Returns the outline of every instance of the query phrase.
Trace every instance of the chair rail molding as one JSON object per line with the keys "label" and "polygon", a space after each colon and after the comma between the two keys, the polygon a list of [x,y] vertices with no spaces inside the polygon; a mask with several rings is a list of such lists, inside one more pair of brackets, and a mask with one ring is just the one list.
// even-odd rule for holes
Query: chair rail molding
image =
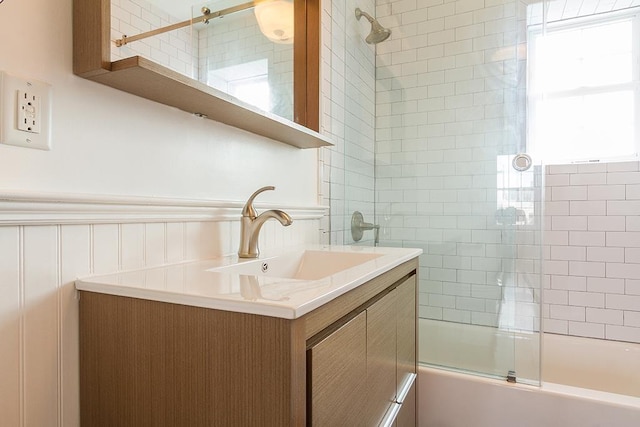
{"label": "chair rail molding", "polygon": [[[155,197],[81,194],[63,193],[44,193],[0,190],[0,226],[15,225],[85,224],[116,223],[203,221],[220,221],[239,220],[244,201],[206,200]],[[329,206],[303,206],[259,203],[255,206],[261,210],[278,208],[287,211],[293,219],[304,220],[322,219],[328,211]]]}

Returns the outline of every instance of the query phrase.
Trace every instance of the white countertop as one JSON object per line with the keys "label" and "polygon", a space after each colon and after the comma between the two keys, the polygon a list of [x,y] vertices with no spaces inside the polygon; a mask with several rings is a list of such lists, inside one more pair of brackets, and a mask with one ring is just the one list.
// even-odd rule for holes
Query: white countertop
{"label": "white countertop", "polygon": [[75,286],[79,290],[172,303],[291,319],[300,317],[364,283],[421,254],[422,249],[327,245],[285,249],[262,253],[259,259],[266,261],[288,252],[304,250],[380,254],[376,258],[317,280],[286,279],[256,275],[247,276],[234,273],[224,273],[207,271],[213,268],[241,263],[236,256],[232,256],[99,276],[78,279]]}

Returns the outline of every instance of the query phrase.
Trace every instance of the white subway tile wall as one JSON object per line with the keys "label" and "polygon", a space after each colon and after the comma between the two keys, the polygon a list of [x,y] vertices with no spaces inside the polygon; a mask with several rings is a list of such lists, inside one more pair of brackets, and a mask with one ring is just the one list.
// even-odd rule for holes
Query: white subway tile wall
{"label": "white subway tile wall", "polygon": [[[157,266],[161,264],[220,256],[236,252],[239,241],[239,221],[218,221],[214,222],[192,222],[17,226],[0,226],[0,319],[2,344],[0,348],[0,377],[3,385],[0,389],[0,424],[10,426],[79,426],[78,329],[78,296],[73,283],[77,277],[114,272],[127,269]],[[297,220],[289,227],[284,228],[274,221],[265,223],[259,245],[264,249],[307,243],[319,243],[319,220]]]}
{"label": "white subway tile wall", "polygon": [[[331,207],[330,230],[330,242],[340,244],[353,242],[350,231],[351,214],[355,211],[361,211],[366,222],[374,222],[375,152],[376,95],[376,85],[375,48],[364,41],[371,27],[365,19],[357,20],[355,16],[356,6],[375,15],[375,0],[361,1],[350,0],[344,1],[322,1],[323,14],[322,33],[322,132],[332,138],[336,146],[323,149],[321,163],[328,172],[324,174],[324,186],[329,189],[324,198]],[[374,236],[373,231],[366,231],[362,243],[372,244]]]}
{"label": "white subway tile wall", "polygon": [[[547,229],[544,234],[544,245],[551,250],[546,251],[545,272],[549,278],[544,294],[544,302],[548,319],[544,323],[545,330],[549,332],[607,339],[640,342],[640,300],[638,284],[640,279],[640,236],[635,225],[640,224],[640,206],[635,203],[638,198],[635,182],[640,178],[640,161],[614,163],[561,166],[547,166],[546,171],[547,206],[557,203],[568,203],[568,213],[554,208],[545,211]],[[570,197],[578,192],[587,196],[582,202]],[[558,267],[563,263],[567,263],[566,269]],[[567,179],[557,179],[562,175]]]}
{"label": "white subway tile wall", "polygon": [[[540,231],[540,173],[521,179],[499,167],[501,156],[523,150],[524,96],[524,18],[533,24],[542,18],[542,3],[533,3],[527,15],[526,4],[514,1],[436,0],[399,1],[377,0],[376,14],[383,26],[392,28],[392,38],[376,47],[376,194],[378,205],[377,221],[383,225],[382,233],[385,244],[422,247],[420,293],[420,315],[425,318],[536,330],[540,327],[536,305],[542,300],[536,287],[541,279],[544,289],[542,313],[546,332],[639,342],[640,309],[640,163],[550,165],[545,170],[544,237]],[[637,0],[575,1],[551,1],[548,20],[564,19],[640,5]],[[527,225],[503,226],[496,219],[496,208],[507,193],[512,205],[527,212]],[[525,192],[508,190],[522,186]]]}
{"label": "white subway tile wall", "polygon": [[343,243],[346,229],[345,158],[345,109],[344,105],[345,95],[344,87],[346,83],[345,70],[345,7],[343,2],[329,0],[321,2],[322,8],[322,68],[321,72],[322,86],[322,132],[330,137],[334,143],[333,147],[320,149],[324,162],[323,187],[328,190],[324,195],[324,204],[330,205],[330,215],[328,227],[329,241],[334,243]]}
{"label": "white subway tile wall", "polygon": [[[365,40],[371,29],[370,24],[364,19],[356,20],[355,11],[357,6],[369,13],[375,13],[375,0],[346,0],[345,5],[345,40],[346,44],[345,71],[345,141],[345,179],[347,201],[346,206],[346,225],[350,226],[351,213],[360,210],[366,222],[375,222],[375,155],[376,89],[375,46],[367,44]],[[361,243],[372,244],[374,237],[374,231],[365,231]],[[350,233],[346,233],[345,243],[353,242]]]}

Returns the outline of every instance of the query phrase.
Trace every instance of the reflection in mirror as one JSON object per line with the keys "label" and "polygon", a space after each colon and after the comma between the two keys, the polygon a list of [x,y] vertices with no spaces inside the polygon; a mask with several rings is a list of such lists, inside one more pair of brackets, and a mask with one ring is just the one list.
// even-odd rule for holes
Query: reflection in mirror
{"label": "reflection in mirror", "polygon": [[[259,4],[254,8],[229,15],[223,19],[197,25],[199,39],[199,80],[254,106],[293,121],[293,2],[272,2],[280,13],[279,3],[285,5],[283,16],[286,28],[280,32],[266,29],[272,23],[269,17],[270,11],[261,8],[265,3]],[[224,1],[214,1],[206,5],[212,10],[220,10],[223,6]],[[264,34],[271,35],[278,32],[282,38],[268,37]],[[256,18],[258,15],[263,18],[261,26]]]}
{"label": "reflection in mirror", "polygon": [[203,3],[199,0],[111,0],[111,61],[139,55],[230,95],[244,102],[287,119],[293,120],[293,74],[294,70],[293,47],[293,0],[268,0],[256,2],[247,2],[243,0],[219,0]]}

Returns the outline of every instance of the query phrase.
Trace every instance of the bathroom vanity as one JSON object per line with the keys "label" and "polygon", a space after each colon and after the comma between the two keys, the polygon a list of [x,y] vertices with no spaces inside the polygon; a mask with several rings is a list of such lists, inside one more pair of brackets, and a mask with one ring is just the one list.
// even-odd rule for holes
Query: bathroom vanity
{"label": "bathroom vanity", "polygon": [[416,422],[416,283],[418,249],[345,247],[331,246],[242,262],[233,257],[83,279],[75,284],[80,291],[81,424],[99,426],[292,426],[383,425],[414,426]]}

